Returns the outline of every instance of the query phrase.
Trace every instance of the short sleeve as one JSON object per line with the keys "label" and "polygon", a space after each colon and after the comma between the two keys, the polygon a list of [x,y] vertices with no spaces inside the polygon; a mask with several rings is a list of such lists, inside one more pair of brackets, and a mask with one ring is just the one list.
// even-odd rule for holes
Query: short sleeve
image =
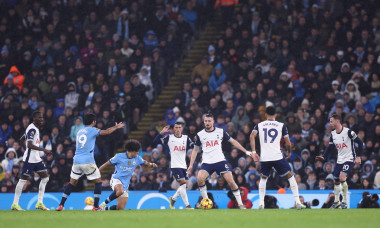
{"label": "short sleeve", "polygon": [[283,124],[282,130],[282,134],[284,138],[289,136],[287,128],[285,124]]}
{"label": "short sleeve", "polygon": [[224,129],[223,132],[223,139],[227,140],[228,142],[231,138],[231,137]]}
{"label": "short sleeve", "polygon": [[27,132],[26,136],[26,140],[29,141],[33,141],[36,133],[36,129],[31,129]]}
{"label": "short sleeve", "polygon": [[187,149],[192,148],[193,148],[194,144],[190,138],[191,137],[187,137]]}
{"label": "short sleeve", "polygon": [[200,147],[201,147],[201,142],[199,137],[197,133],[196,137],[195,146]]}
{"label": "short sleeve", "polygon": [[258,128],[258,124],[256,125],[255,126],[252,131],[252,132],[256,132],[258,134],[259,133]]}
{"label": "short sleeve", "polygon": [[145,164],[147,162],[140,156],[138,156],[138,164],[141,165]]}
{"label": "short sleeve", "polygon": [[92,128],[94,129],[94,135],[97,136],[100,134],[101,129],[96,128]]}
{"label": "short sleeve", "polygon": [[118,158],[117,157],[119,156],[116,155],[109,160],[109,161],[112,165],[116,165],[118,162]]}
{"label": "short sleeve", "polygon": [[356,133],[354,131],[350,130],[348,130],[348,136],[351,140],[355,140],[357,137]]}

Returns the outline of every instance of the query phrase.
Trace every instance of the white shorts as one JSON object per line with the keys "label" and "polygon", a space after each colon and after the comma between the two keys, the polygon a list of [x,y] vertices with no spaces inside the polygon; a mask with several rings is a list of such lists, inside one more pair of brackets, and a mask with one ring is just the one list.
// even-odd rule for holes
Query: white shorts
{"label": "white shorts", "polygon": [[101,175],[99,170],[96,164],[74,164],[72,167],[71,173],[70,176],[72,179],[78,180],[81,176],[86,175],[87,179],[89,180],[93,180],[101,178]]}
{"label": "white shorts", "polygon": [[[119,184],[123,185],[122,184],[122,182],[118,179],[111,178],[110,183],[110,187],[111,185],[112,190],[114,190],[114,187]],[[125,190],[121,196],[118,197],[124,197],[128,198],[129,194],[128,196],[128,190]]]}

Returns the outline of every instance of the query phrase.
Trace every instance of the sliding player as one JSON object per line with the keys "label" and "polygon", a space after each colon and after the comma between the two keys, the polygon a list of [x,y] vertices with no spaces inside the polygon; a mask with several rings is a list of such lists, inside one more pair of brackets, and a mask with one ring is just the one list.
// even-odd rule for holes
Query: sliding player
{"label": "sliding player", "polygon": [[[103,210],[124,210],[128,200],[128,190],[131,178],[134,171],[136,167],[140,165],[144,165],[153,168],[157,168],[157,164],[148,162],[142,159],[142,157],[138,156],[141,146],[141,144],[136,140],[128,140],[128,141],[125,147],[127,153],[121,153],[117,154],[107,162],[102,165],[99,169],[101,171],[107,167],[111,165],[115,165],[115,170],[110,181],[111,186],[113,191],[105,201],[100,204],[100,208]],[[107,207],[106,205],[115,199],[117,199],[117,205]]]}
{"label": "sliding player", "polygon": [[67,199],[77,184],[80,177],[86,174],[87,180],[93,180],[95,184],[94,193],[94,204],[93,211],[102,210],[99,206],[99,201],[101,193],[102,184],[100,171],[96,165],[94,157],[94,150],[96,138],[99,135],[106,135],[110,134],[116,130],[124,127],[124,123],[119,123],[112,127],[105,130],[101,130],[94,127],[96,124],[96,115],[92,114],[86,114],[84,117],[84,121],[85,127],[79,131],[78,131],[76,139],[76,148],[75,155],[73,159],[74,163],[72,167],[70,178],[70,182],[65,188],[59,207],[55,210],[62,211],[65,203]]}

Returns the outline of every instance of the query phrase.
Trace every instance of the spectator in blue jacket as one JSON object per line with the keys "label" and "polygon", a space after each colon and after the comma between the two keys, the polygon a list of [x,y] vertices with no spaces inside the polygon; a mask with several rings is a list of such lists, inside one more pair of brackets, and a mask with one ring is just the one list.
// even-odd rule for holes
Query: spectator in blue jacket
{"label": "spectator in blue jacket", "polygon": [[208,86],[209,84],[209,90],[210,90],[212,94],[214,94],[219,86],[226,80],[226,74],[223,72],[222,67],[220,63],[218,63],[215,67],[209,80]]}

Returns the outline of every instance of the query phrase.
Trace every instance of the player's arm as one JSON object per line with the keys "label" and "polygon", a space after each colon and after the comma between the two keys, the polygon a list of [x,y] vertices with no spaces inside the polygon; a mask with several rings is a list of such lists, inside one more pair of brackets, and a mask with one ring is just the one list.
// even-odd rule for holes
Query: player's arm
{"label": "player's arm", "polygon": [[290,159],[291,155],[291,144],[287,128],[285,124],[283,124],[282,133],[284,140],[286,145],[287,157],[286,159]]}
{"label": "player's arm", "polygon": [[[196,144],[194,147],[193,151],[192,152],[189,166],[187,171],[188,175],[191,175],[192,169],[196,158],[199,151],[199,145]],[[198,135],[197,137],[197,142],[199,142]]]}
{"label": "player's arm", "polygon": [[286,146],[287,154],[287,158],[285,159],[290,159],[291,155],[291,144],[289,136],[285,136],[287,137],[284,137],[284,139]]}
{"label": "player's arm", "polygon": [[110,163],[110,161],[108,161],[102,165],[101,166],[99,169],[99,171],[101,171],[107,167],[113,164]]}
{"label": "player's arm", "polygon": [[27,142],[27,146],[29,150],[30,149],[41,151],[45,153],[47,155],[52,153],[52,152],[44,148],[43,148],[33,145],[33,142],[28,140]]}
{"label": "player's arm", "polygon": [[256,152],[255,145],[255,138],[257,134],[257,131],[254,131],[254,129],[250,135],[250,142],[251,150],[252,152]]}
{"label": "player's arm", "polygon": [[162,140],[165,139],[164,136],[165,133],[168,132],[169,132],[170,126],[168,125],[164,127],[158,135],[154,138],[153,142],[157,144],[164,143],[162,144],[167,144],[167,141],[169,140]]}
{"label": "player's arm", "polygon": [[363,144],[362,140],[358,137],[357,136],[354,131],[350,130],[348,131],[348,135],[352,141],[353,139],[353,141],[358,144],[358,149],[356,155],[355,162],[354,160],[355,164],[361,164],[361,157],[360,157],[362,153],[363,148]]}
{"label": "player's arm", "polygon": [[25,150],[26,150],[26,146],[25,141],[26,138],[24,134],[20,139],[20,143],[24,149]]}
{"label": "player's arm", "polygon": [[321,156],[316,156],[316,159],[325,160],[326,160],[326,159],[332,150],[333,150],[334,146],[333,139],[331,135],[330,137],[330,141],[328,146],[324,152],[325,153]]}
{"label": "player's arm", "polygon": [[158,168],[157,164],[146,161],[145,162],[143,165],[150,168]]}
{"label": "player's arm", "polygon": [[38,146],[33,145],[34,138],[36,134],[36,130],[34,129],[30,129],[26,134],[26,136],[24,137],[26,140],[26,144],[29,150],[30,149],[40,151],[41,151],[48,155],[49,154],[52,152],[44,148],[42,148]]}
{"label": "player's arm", "polygon": [[101,135],[108,135],[112,133],[116,130],[124,127],[124,125],[121,121],[120,123],[115,123],[115,126],[109,128],[105,130],[102,130],[98,133]]}

